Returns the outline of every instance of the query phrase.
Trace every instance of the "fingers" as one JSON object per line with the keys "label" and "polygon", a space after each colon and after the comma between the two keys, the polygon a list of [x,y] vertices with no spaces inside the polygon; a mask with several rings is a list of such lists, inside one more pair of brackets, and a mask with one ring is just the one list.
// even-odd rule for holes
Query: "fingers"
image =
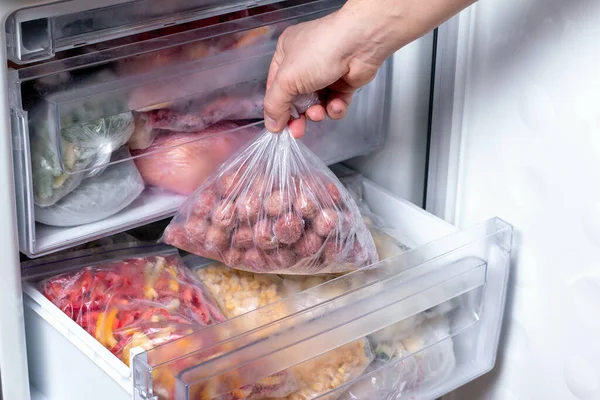
{"label": "fingers", "polygon": [[288,126],[293,136],[297,139],[303,137],[305,133],[306,129],[306,117],[303,115],[299,117],[301,118],[295,119],[289,122]]}
{"label": "fingers", "polygon": [[331,119],[336,120],[342,119],[346,116],[352,99],[353,93],[345,93],[333,91],[328,94],[326,101],[326,108],[327,114]]}
{"label": "fingers", "polygon": [[325,120],[326,116],[327,116],[326,112],[325,107],[319,104],[320,105],[315,105],[308,108],[305,114],[307,118],[311,120],[311,121],[318,122]]}
{"label": "fingers", "polygon": [[266,93],[264,101],[265,119],[265,124],[267,129],[272,132],[281,132],[289,121],[290,117],[290,111],[293,101],[298,94],[291,83],[283,77],[280,68],[272,82]]}

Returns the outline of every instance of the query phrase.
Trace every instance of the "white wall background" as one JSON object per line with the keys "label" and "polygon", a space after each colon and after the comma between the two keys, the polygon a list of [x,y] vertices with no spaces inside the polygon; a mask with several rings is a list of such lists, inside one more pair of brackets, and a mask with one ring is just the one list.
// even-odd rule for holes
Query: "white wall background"
{"label": "white wall background", "polygon": [[600,51],[600,0],[487,0],[476,5],[471,35],[471,51],[458,56],[469,58],[458,187],[457,223],[464,227],[497,215],[516,226],[515,261],[513,266],[504,334],[497,366],[493,372],[449,397],[459,400],[600,399]]}

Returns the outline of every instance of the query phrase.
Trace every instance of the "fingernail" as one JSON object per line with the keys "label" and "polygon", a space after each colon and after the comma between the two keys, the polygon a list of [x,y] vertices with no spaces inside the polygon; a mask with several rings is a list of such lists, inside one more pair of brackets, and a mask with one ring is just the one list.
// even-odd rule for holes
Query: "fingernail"
{"label": "fingernail", "polygon": [[271,132],[276,133],[277,131],[277,123],[275,120],[268,116],[265,116],[265,125],[267,129]]}
{"label": "fingernail", "polygon": [[343,113],[343,109],[341,107],[337,106],[332,106],[332,110],[331,110],[333,114],[339,115]]}

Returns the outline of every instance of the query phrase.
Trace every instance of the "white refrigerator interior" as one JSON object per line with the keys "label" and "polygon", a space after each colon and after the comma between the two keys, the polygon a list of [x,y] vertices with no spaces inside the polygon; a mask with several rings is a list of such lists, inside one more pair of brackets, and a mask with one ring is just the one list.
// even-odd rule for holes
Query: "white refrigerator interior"
{"label": "white refrigerator interior", "polygon": [[[372,266],[282,300],[285,310],[279,332],[258,323],[280,306],[266,306],[242,316],[243,330],[232,319],[194,334],[192,347],[183,339],[137,354],[129,367],[43,295],[37,282],[56,273],[51,264],[20,263],[17,249],[33,259],[167,217],[184,201],[184,196],[147,188],[133,203],[108,218],[77,226],[49,226],[36,222],[42,197],[35,187],[36,161],[30,150],[40,147],[35,135],[46,135],[59,160],[52,190],[95,168],[73,166],[63,140],[80,108],[89,113],[84,121],[125,116],[192,98],[263,82],[278,31],[287,24],[316,18],[340,7],[342,0],[295,0],[284,2],[230,0],[224,10],[220,0],[137,1],[101,0],[92,6],[85,0],[54,3],[50,1],[2,2],[0,12],[4,19],[16,11],[1,32],[2,58],[14,62],[0,72],[0,112],[4,141],[0,143],[2,198],[2,233],[6,267],[0,287],[0,367],[4,400],[197,399],[213,379],[221,384],[220,400],[234,389],[232,375],[244,386],[280,374],[349,343],[365,343],[415,320],[443,326],[428,341],[403,336],[404,351],[326,395],[346,399],[387,378],[398,381],[391,387],[396,396],[433,400],[475,380],[463,389],[467,396],[514,393],[514,386],[507,386],[506,360],[493,372],[505,304],[513,236],[511,222],[532,226],[550,236],[549,219],[540,219],[544,209],[530,202],[558,200],[555,196],[536,197],[543,186],[533,178],[550,172],[531,169],[530,153],[508,144],[523,127],[504,126],[512,132],[505,138],[501,125],[515,122],[513,114],[501,115],[503,100],[513,108],[511,88],[527,91],[519,110],[539,128],[527,144],[540,145],[544,139],[545,114],[555,106],[524,76],[503,86],[489,75],[491,66],[502,65],[488,49],[500,45],[507,60],[523,55],[488,31],[495,26],[493,4],[466,13],[441,29],[436,39],[432,33],[399,51],[371,84],[359,91],[346,121],[311,125],[304,142],[328,165],[343,162],[364,176],[359,187],[365,204],[389,225],[391,237],[408,248]],[[500,348],[502,360],[532,349],[524,329],[513,331],[525,321],[545,323],[533,304],[519,311],[529,313],[506,323],[510,338]],[[277,4],[275,8],[205,27],[193,25],[199,16],[210,17],[255,6]],[[593,294],[593,278],[582,275],[568,287],[579,312],[593,309],[583,301]],[[151,32],[157,22],[168,29],[188,22],[194,27],[159,37],[103,46],[106,41]],[[564,361],[567,383],[588,390],[592,382],[579,377],[584,355]],[[517,273],[510,306],[520,299],[517,288],[539,289],[537,276]],[[201,356],[206,349],[198,346],[209,336],[215,348],[231,341],[218,362]],[[247,44],[199,56],[213,37]],[[502,86],[498,98],[479,91],[486,84]],[[573,186],[576,180],[566,178],[566,168],[554,163],[552,179],[562,175]],[[525,175],[505,155],[512,151],[521,156]],[[552,32],[544,17],[528,10],[537,25]],[[539,265],[538,254],[530,250],[515,254]],[[61,58],[84,43],[100,47]],[[173,49],[185,55],[180,61],[160,56]],[[512,75],[505,69],[506,79],[534,70],[516,66]],[[594,212],[584,226],[593,233]],[[564,34],[576,35],[571,25],[564,23]],[[511,201],[519,204],[521,214],[512,214]],[[109,168],[118,162],[108,156]],[[375,400],[367,394],[358,400]],[[515,181],[523,191],[515,191]]]}
{"label": "white refrigerator interior", "polygon": [[596,1],[529,1],[510,0],[506,1],[482,1],[461,16],[457,58],[464,64],[456,74],[457,92],[464,92],[464,100],[453,107],[462,109],[462,125],[453,132],[461,141],[454,223],[464,227],[489,215],[499,215],[515,225],[515,261],[512,268],[503,337],[496,367],[490,374],[464,387],[448,399],[524,400],[535,399],[587,400],[600,398],[600,342],[600,325],[596,316],[600,305],[600,228],[600,110],[597,99],[600,89],[600,3]]}

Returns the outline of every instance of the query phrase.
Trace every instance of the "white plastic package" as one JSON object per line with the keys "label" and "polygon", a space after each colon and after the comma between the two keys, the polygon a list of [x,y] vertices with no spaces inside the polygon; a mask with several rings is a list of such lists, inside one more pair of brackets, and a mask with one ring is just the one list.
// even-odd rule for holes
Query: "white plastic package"
{"label": "white plastic package", "polygon": [[416,393],[424,391],[443,381],[454,369],[456,365],[452,339],[450,335],[450,322],[446,316],[441,315],[428,319],[423,315],[419,315],[394,325],[370,337],[371,347],[375,355],[375,361],[370,365],[365,374],[371,374],[353,385],[340,399],[345,400],[384,400],[408,398]]}
{"label": "white plastic package", "polygon": [[70,193],[49,207],[35,207],[35,218],[37,222],[55,226],[76,226],[101,220],[119,212],[133,202],[144,190],[145,184],[135,165],[134,161],[130,159],[129,151],[124,147],[114,153],[112,160],[125,160],[110,165],[100,174],[83,180],[81,184]]}

